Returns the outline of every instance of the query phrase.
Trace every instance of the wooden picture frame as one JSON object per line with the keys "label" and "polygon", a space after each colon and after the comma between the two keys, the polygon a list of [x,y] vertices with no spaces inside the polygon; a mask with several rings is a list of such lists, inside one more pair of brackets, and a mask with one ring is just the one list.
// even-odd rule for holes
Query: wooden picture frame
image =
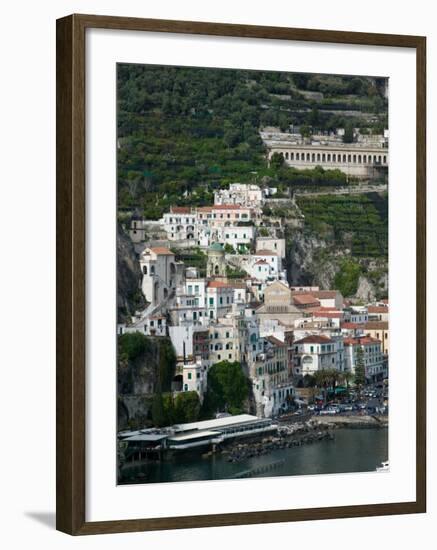
{"label": "wooden picture frame", "polygon": [[[426,512],[426,311],[426,251],[426,38],[418,36],[412,36],[210,23],[86,15],[71,15],[57,21],[57,289],[57,529],[73,535],[106,533],[311,520]],[[86,418],[85,395],[85,258],[86,244],[85,221],[85,31],[91,28],[267,39],[382,46],[413,49],[416,53],[417,117],[416,143],[417,151],[417,175],[416,182],[417,204],[417,287],[416,430],[416,499],[410,502],[254,512],[94,522],[86,522],[85,473],[85,436]]]}

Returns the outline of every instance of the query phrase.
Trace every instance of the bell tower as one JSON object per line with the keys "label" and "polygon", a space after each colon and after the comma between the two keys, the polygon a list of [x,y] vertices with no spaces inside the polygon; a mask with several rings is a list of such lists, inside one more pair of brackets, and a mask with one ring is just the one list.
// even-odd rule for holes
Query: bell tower
{"label": "bell tower", "polygon": [[226,271],[225,252],[222,245],[218,243],[214,243],[208,250],[207,255],[207,278],[226,278]]}

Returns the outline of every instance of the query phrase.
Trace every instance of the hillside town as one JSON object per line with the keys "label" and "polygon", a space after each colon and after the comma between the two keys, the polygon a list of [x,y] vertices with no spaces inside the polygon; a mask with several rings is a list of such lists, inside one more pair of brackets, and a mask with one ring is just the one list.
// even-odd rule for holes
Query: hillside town
{"label": "hillside town", "polygon": [[255,184],[230,183],[226,188],[215,190],[213,204],[206,206],[171,206],[158,221],[150,221],[134,215],[130,221],[129,235],[137,254],[141,272],[141,290],[147,304],[127,321],[118,323],[118,335],[135,332],[154,338],[169,337],[177,357],[176,370],[171,389],[174,395],[186,392],[197,392],[201,403],[206,394],[210,367],[220,362],[239,363],[250,381],[255,409],[253,413],[259,418],[273,418],[287,413],[298,405],[309,405],[319,398],[311,380],[317,380],[319,389],[323,384],[322,375],[329,376],[333,387],[353,385],[362,371],[362,385],[379,383],[388,378],[389,336],[389,305],[386,299],[363,303],[348,299],[334,288],[326,289],[315,286],[300,286],[289,280],[286,244],[281,219],[264,215],[263,208],[267,200],[275,195],[277,189]]}

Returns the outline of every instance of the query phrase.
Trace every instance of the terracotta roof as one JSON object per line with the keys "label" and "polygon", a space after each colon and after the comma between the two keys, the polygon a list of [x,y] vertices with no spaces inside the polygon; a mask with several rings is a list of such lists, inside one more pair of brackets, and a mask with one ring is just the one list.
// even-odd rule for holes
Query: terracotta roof
{"label": "terracotta roof", "polygon": [[338,291],[334,290],[315,291],[301,290],[293,290],[292,293],[293,296],[298,295],[305,294],[309,294],[319,299],[324,299],[335,298],[336,296]]}
{"label": "terracotta roof", "polygon": [[257,250],[254,255],[255,256],[276,256],[278,255],[274,252],[270,250],[264,249],[260,249],[262,250]]}
{"label": "terracotta roof", "polygon": [[372,321],[365,323],[363,326],[364,329],[375,330],[388,330],[389,326],[388,322],[386,321]]}
{"label": "terracotta roof", "polygon": [[314,291],[312,294],[316,297],[320,299],[327,299],[334,298],[337,296],[338,292],[337,290],[322,290],[318,291]]}
{"label": "terracotta roof", "polygon": [[320,302],[310,294],[301,294],[293,296],[293,300],[296,305],[303,305],[314,304],[318,306],[320,305]]}
{"label": "terracotta roof", "polygon": [[163,247],[152,247],[154,248],[150,248],[149,250],[157,255],[173,255],[175,254],[168,249],[169,248]]}
{"label": "terracotta roof", "polygon": [[198,207],[197,210],[199,212],[211,212],[212,208],[211,206],[204,206],[202,207]]}
{"label": "terracotta roof", "polygon": [[286,343],[271,335],[269,337],[268,335],[265,339],[271,343],[277,346],[284,347],[287,345]]}
{"label": "terracotta roof", "polygon": [[384,306],[368,306],[368,313],[388,313],[388,307]]}
{"label": "terracotta roof", "polygon": [[171,213],[180,214],[190,214],[191,212],[191,207],[185,206],[172,206],[170,207],[170,211]]}
{"label": "terracotta roof", "polygon": [[363,325],[361,324],[349,322],[344,322],[342,323],[341,324],[341,328],[350,329],[355,329],[362,328]]}
{"label": "terracotta roof", "polygon": [[229,283],[222,281],[217,280],[213,280],[208,282],[208,288],[232,288],[232,287]]}
{"label": "terracotta roof", "polygon": [[329,337],[322,335],[311,335],[303,338],[294,342],[295,344],[316,343],[324,344],[327,343],[331,343],[332,341]]}
{"label": "terracotta roof", "polygon": [[235,281],[234,282],[230,281],[228,282],[228,286],[233,288],[236,289],[247,289],[247,285],[243,282],[239,282]]}
{"label": "terracotta roof", "polygon": [[314,311],[312,312],[313,316],[317,317],[332,318],[336,318],[341,319],[343,316],[342,312],[338,311],[324,311],[318,310],[320,311]]}
{"label": "terracotta roof", "polygon": [[215,210],[250,210],[250,208],[239,205],[229,204],[231,205],[213,205],[211,208]]}
{"label": "terracotta roof", "polygon": [[355,345],[353,346],[360,345],[380,343],[381,343],[378,339],[366,336],[365,337],[349,338],[344,339],[344,345]]}
{"label": "terracotta roof", "polygon": [[266,260],[259,259],[261,260],[257,260],[254,265],[262,265],[260,264],[266,265],[268,264]]}

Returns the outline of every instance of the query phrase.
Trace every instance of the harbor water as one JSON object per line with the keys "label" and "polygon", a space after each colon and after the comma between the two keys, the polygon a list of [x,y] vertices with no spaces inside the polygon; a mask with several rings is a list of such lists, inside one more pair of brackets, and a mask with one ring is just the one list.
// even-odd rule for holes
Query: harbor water
{"label": "harbor water", "polygon": [[176,455],[171,459],[160,462],[148,462],[126,465],[123,469],[119,483],[145,483],[191,481],[227,479],[242,477],[261,477],[307,475],[374,471],[381,462],[388,460],[388,429],[344,429],[335,430],[335,439],[322,441],[290,448],[273,450],[270,454],[254,457],[234,463],[228,461],[228,457],[219,453],[208,456],[202,456],[198,453]]}

